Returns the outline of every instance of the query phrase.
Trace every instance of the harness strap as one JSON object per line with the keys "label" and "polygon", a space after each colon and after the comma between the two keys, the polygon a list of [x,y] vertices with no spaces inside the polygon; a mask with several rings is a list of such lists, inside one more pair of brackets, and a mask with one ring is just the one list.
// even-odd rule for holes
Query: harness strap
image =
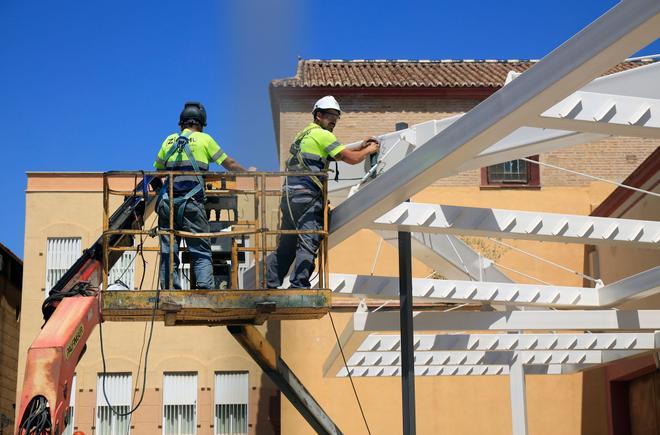
{"label": "harness strap", "polygon": [[[310,128],[306,131],[298,138],[293,142],[290,148],[290,154],[289,158],[287,162],[287,169],[301,168],[303,171],[307,171],[311,172],[311,168],[304,162],[304,158],[302,156],[301,144],[304,139],[314,130],[322,127],[318,126]],[[315,184],[322,190],[324,186],[317,176],[310,176],[311,181]],[[292,164],[294,159],[298,160],[297,161],[297,165]],[[325,165],[327,170],[328,164],[327,160]]]}
{"label": "harness strap", "polygon": [[[182,197],[178,206],[177,214],[174,222],[181,225],[183,221],[186,206],[189,200],[200,191],[205,195],[204,190],[204,182],[198,165],[188,144],[189,143],[188,139],[192,132],[192,130],[179,135],[176,142],[168,151],[165,157],[165,166],[174,153],[182,154],[180,153],[184,151],[186,155],[197,175],[198,184],[194,188],[190,190]],[[159,195],[159,200],[163,198],[166,192],[166,184],[164,184]],[[174,198],[172,201],[174,207]]]}

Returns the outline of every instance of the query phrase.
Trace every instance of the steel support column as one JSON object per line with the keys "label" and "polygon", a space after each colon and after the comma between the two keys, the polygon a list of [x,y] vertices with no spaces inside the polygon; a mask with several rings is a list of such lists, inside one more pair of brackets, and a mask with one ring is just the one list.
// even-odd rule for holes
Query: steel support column
{"label": "steel support column", "polygon": [[[412,277],[412,260],[411,237],[410,233],[402,230],[398,235],[399,269],[399,297],[400,301],[401,371],[402,395],[403,435],[414,435],[416,431],[415,404],[415,376],[413,311]],[[408,128],[407,123],[396,123],[396,131]]]}
{"label": "steel support column", "polygon": [[527,422],[525,382],[525,373],[522,360],[517,354],[514,360],[510,367],[509,377],[510,381],[510,395],[512,418],[512,435],[528,435]]}

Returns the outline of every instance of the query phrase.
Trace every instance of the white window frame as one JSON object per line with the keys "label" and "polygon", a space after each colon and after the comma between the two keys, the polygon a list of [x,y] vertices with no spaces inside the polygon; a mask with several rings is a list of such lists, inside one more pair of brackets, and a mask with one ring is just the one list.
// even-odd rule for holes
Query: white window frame
{"label": "white window frame", "polygon": [[82,252],[81,248],[83,240],[79,237],[48,237],[46,241],[46,277],[44,290],[44,299],[47,298],[51,289],[64,274],[80,257]]}
{"label": "white window frame", "polygon": [[[197,392],[198,376],[197,372],[165,372],[163,375],[163,407],[162,430],[162,435],[193,435],[197,434],[197,417],[198,412],[197,408],[198,396]],[[182,432],[181,424],[183,415],[192,411],[192,432]],[[173,411],[175,411],[177,415],[176,419],[178,426],[174,432],[168,432],[167,415]]]}
{"label": "white window frame", "polygon": [[[247,435],[249,432],[249,417],[250,413],[249,404],[249,371],[224,371],[215,373],[214,394],[214,435]],[[229,411],[235,413],[240,413],[244,408],[243,428],[236,428],[231,425],[228,431],[221,431],[219,425],[219,414],[221,406],[228,406]],[[235,422],[230,419],[230,422]]]}
{"label": "white window frame", "polygon": [[[97,379],[97,396],[95,418],[95,435],[125,435],[130,434],[130,416],[120,417],[113,412],[105,399],[103,391],[103,374],[98,374]],[[109,403],[115,411],[124,412],[129,412],[132,402],[132,373],[106,373],[106,379],[105,390]],[[109,427],[102,427],[102,421],[99,416],[103,413],[105,416],[109,416]]]}

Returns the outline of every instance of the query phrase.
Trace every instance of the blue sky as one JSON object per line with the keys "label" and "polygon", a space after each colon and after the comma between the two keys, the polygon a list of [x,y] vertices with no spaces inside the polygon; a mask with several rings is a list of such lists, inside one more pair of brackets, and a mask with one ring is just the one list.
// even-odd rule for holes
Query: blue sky
{"label": "blue sky", "polygon": [[[268,96],[269,80],[294,75],[297,57],[329,59],[518,59],[541,58],[617,3],[613,1],[478,1],[466,2],[416,1],[356,1],[340,0],[321,2],[259,0],[137,1],[91,2],[87,1],[43,2],[1,0],[0,10],[4,25],[0,26],[0,120],[4,133],[5,163],[0,174],[0,190],[4,204],[0,217],[0,241],[22,257],[25,208],[26,171],[96,171],[149,168],[164,136],[175,131],[183,101],[202,100],[209,114],[207,132],[213,135],[229,154],[242,163],[270,171],[277,167],[272,120]],[[660,53],[658,41],[639,54]]]}

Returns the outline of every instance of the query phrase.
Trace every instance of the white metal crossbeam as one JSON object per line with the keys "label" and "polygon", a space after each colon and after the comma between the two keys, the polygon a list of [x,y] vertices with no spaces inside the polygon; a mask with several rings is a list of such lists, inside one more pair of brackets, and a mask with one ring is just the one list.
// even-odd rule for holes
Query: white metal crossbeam
{"label": "white metal crossbeam", "polygon": [[[631,299],[639,299],[660,292],[660,266],[600,288],[591,288],[509,283],[445,280],[422,278],[413,278],[413,296],[416,300],[453,303],[488,303],[521,306],[539,306],[561,308],[609,307]],[[335,294],[348,295],[360,298],[369,297],[391,299],[398,299],[399,289],[398,278],[392,277],[340,274],[332,273],[330,277],[330,288]]]}
{"label": "white metal crossbeam", "polygon": [[[457,311],[447,312],[422,312],[414,313],[413,322],[416,331],[465,330],[519,331],[524,330],[600,330],[604,331],[617,330],[660,330],[660,310],[586,310],[556,311],[549,310],[545,311],[476,312]],[[377,312],[373,313],[355,312],[353,325],[355,330],[375,332],[394,332],[400,330],[398,312]]]}
{"label": "white metal crossbeam", "polygon": [[466,235],[588,244],[608,244],[660,249],[660,222],[626,219],[606,218],[565,214],[442,205],[403,202],[374,221],[369,227],[379,230],[458,234]]}
{"label": "white metal crossbeam", "polygon": [[[551,286],[510,283],[500,283],[413,278],[413,295],[416,300],[453,303],[488,303],[521,306],[544,306],[572,308],[598,307],[598,289],[590,288]],[[330,287],[336,294],[349,295],[360,298],[367,297],[394,299],[398,298],[399,290],[398,277],[365,276],[361,275],[330,274]]]}
{"label": "white metal crossbeam", "polygon": [[391,168],[366,185],[354,195],[332,211],[329,244],[333,247],[367,224],[440,178],[450,175],[459,167],[492,145],[521,127],[580,88],[608,68],[652,42],[660,35],[660,3],[656,0],[638,0],[621,2],[508,85],[499,90]]}
{"label": "white metal crossbeam", "polygon": [[[525,351],[416,351],[414,355],[416,365],[424,366],[443,365],[511,365],[517,357],[524,365],[573,364],[599,364],[639,354],[640,351],[565,350]],[[400,365],[401,352],[391,351],[367,352],[357,351],[347,361],[347,366],[389,366]]]}
{"label": "white metal crossbeam", "polygon": [[[611,333],[560,333],[538,334],[529,333],[521,334],[414,334],[414,347],[416,351],[491,351],[544,350],[636,350],[640,351],[660,349],[660,331],[653,332]],[[355,351],[363,352],[400,351],[400,335],[382,334],[369,334]]]}
{"label": "white metal crossbeam", "polygon": [[[547,110],[539,117],[531,122],[530,126],[622,136],[636,136],[650,138],[660,138],[660,98],[656,85],[650,85],[648,78],[655,78],[656,84],[660,73],[660,64],[656,63],[620,73],[621,77],[611,80],[611,86],[603,83],[603,78],[598,79]],[[609,91],[607,87],[614,88],[613,83],[621,83],[622,76],[627,85],[626,94],[622,94],[623,89]],[[628,95],[632,89],[643,90],[639,95]]]}
{"label": "white metal crossbeam", "polygon": [[[486,376],[509,375],[510,371],[510,366],[506,365],[465,365],[461,366],[415,366],[415,376]],[[586,364],[581,364],[571,365],[568,364],[564,365],[533,365],[524,367],[525,375],[532,375],[563,374],[572,373],[592,367],[592,365]],[[352,377],[384,377],[401,376],[400,366],[374,367],[348,366]],[[347,371],[343,366],[336,375],[338,377],[347,377]]]}

